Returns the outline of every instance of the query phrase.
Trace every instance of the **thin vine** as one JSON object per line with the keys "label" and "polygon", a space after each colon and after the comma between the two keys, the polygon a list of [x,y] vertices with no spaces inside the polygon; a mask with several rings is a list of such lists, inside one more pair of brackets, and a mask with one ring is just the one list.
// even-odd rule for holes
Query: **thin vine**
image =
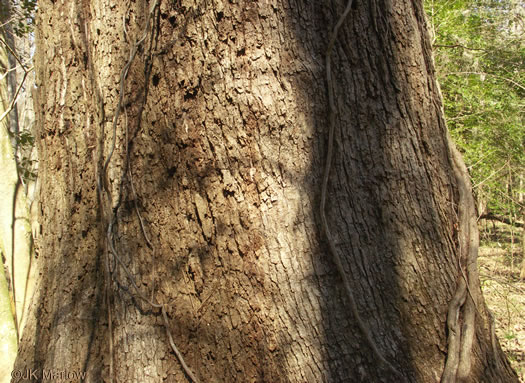
{"label": "thin vine", "polygon": [[322,230],[326,238],[330,251],[344,285],[347,298],[349,302],[351,310],[361,332],[364,336],[369,346],[372,350],[377,360],[384,366],[398,376],[402,375],[385,359],[379,350],[377,345],[373,339],[370,331],[363,321],[359,313],[350,284],[349,278],[344,269],[343,264],[330,231],[326,215],[326,203],[329,175],[332,163],[333,155],[335,124],[336,110],[334,98],[334,88],[331,70],[331,56],[333,48],[337,39],[338,32],[349,13],[352,6],[353,0],[349,0],[343,13],[339,18],[331,33],[325,56],[326,79],[329,105],[329,131],[326,158],[322,182],[320,208],[320,214]]}
{"label": "thin vine", "polygon": [[[114,228],[117,222],[117,214],[122,196],[122,185],[121,185],[116,203],[113,207],[107,171],[114,153],[116,145],[117,126],[121,113],[125,89],[125,83],[128,72],[141,46],[145,41],[152,26],[151,21],[159,8],[159,0],[155,0],[150,6],[143,35],[132,47],[129,58],[121,71],[118,101],[112,125],[112,139],[109,151],[98,178],[98,191],[102,201],[104,196],[107,201],[101,203],[103,215],[107,218],[105,267],[106,297],[108,317],[109,345],[110,357],[109,361],[110,381],[114,381],[113,354],[113,335],[111,301],[111,285],[114,269],[110,268],[111,263],[110,254],[113,258],[112,261],[118,263],[125,273],[135,292],[135,296],[153,308],[160,309],[170,346],[175,354],[188,378],[195,383],[199,381],[185,362],[184,358],[176,346],[171,333],[165,304],[155,303],[153,296],[150,300],[141,292],[132,274],[122,260],[116,248],[114,233]],[[133,195],[136,196],[130,165],[127,114],[125,112],[126,156],[126,162],[123,167],[128,168],[124,173],[128,178]],[[140,212],[135,202],[135,209],[143,235],[149,248],[155,250],[146,232]],[[125,37],[128,38],[124,16],[123,20]],[[138,115],[142,114],[143,104]],[[146,94],[143,101],[146,102]]]}

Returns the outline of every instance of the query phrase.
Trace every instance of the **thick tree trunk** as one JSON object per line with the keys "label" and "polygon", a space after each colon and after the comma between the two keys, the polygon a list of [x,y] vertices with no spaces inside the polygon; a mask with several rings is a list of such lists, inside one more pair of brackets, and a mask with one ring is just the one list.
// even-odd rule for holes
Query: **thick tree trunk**
{"label": "thick tree trunk", "polygon": [[[441,379],[447,356],[447,317],[449,305],[463,279],[460,220],[458,174],[446,133],[421,3],[405,1],[355,2],[339,33],[331,55],[335,103],[335,154],[329,180],[326,214],[336,249],[352,289],[347,294],[319,225],[320,191],[327,151],[329,116],[324,56],[333,27],[343,13],[346,3],[266,1],[146,2],[81,1],[39,2],[37,37],[37,109],[43,227],[38,245],[42,274],[16,367],[44,371],[87,372],[85,381],[178,382],[186,378],[169,342],[169,334],[198,380],[205,382],[433,382]],[[469,283],[477,310],[468,381],[517,381],[495,340],[490,337],[488,318],[477,283]],[[374,347],[402,377],[379,363]],[[355,299],[358,317],[351,309],[350,299]],[[372,338],[367,342],[360,320]]]}

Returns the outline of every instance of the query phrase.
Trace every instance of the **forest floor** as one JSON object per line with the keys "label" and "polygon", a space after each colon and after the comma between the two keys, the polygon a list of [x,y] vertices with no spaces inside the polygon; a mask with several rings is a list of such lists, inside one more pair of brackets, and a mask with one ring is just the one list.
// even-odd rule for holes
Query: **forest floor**
{"label": "forest floor", "polygon": [[480,222],[480,237],[481,241],[478,261],[482,288],[487,304],[495,319],[496,325],[496,332],[501,345],[513,367],[517,372],[521,382],[525,383],[525,281],[520,279],[520,272],[523,260],[522,229],[517,229],[505,224],[488,222]]}

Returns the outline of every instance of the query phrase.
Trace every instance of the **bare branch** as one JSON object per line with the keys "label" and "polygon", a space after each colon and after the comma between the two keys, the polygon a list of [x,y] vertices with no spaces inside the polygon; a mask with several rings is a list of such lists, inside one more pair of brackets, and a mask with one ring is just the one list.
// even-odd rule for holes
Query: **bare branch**
{"label": "bare branch", "polygon": [[468,50],[479,51],[487,52],[486,51],[488,50],[480,48],[475,48],[469,47],[459,44],[455,43],[457,44],[448,45],[440,44],[433,44],[433,47],[436,48],[460,48]]}
{"label": "bare branch", "polygon": [[452,72],[445,74],[445,76],[456,75],[468,75],[473,74],[483,76],[488,76],[496,78],[502,80],[506,81],[523,90],[525,90],[525,86],[509,78],[496,75],[491,73],[483,72],[467,71],[463,71],[465,72]]}
{"label": "bare branch", "polygon": [[10,113],[16,104],[18,97],[28,75],[35,67],[26,68],[17,54],[12,47],[8,44],[4,40],[0,38],[0,42],[4,44],[9,51],[14,57],[24,71],[24,75],[21,81],[16,90],[15,94],[8,107],[0,117],[0,122]]}

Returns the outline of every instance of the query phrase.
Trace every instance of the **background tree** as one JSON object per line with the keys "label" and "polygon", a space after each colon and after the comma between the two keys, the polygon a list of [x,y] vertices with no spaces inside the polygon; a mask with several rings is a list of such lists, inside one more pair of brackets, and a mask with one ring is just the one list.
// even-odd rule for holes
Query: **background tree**
{"label": "background tree", "polygon": [[0,164],[0,251],[2,258],[2,270],[0,280],[0,347],[3,351],[0,366],[0,382],[10,382],[13,363],[16,356],[18,338],[24,326],[31,293],[33,269],[32,267],[32,243],[28,202],[34,185],[36,154],[33,150],[32,122],[34,118],[30,93],[33,84],[30,67],[31,55],[31,42],[30,33],[35,1],[1,1],[0,6],[0,49],[1,53],[0,68],[1,75],[0,81]]}
{"label": "background tree", "polygon": [[495,1],[489,0],[435,1],[426,1],[427,12],[430,17],[433,34],[438,76],[444,95],[446,117],[453,136],[463,153],[471,175],[479,206],[478,210],[481,218],[497,219],[516,225],[525,213],[523,201],[523,179],[525,172],[525,106],[523,102],[525,94],[525,8],[522,2],[513,0]]}
{"label": "background tree", "polygon": [[[0,381],[7,383],[10,378],[10,370],[12,369],[17,349],[17,335],[13,313],[14,311],[6,277],[9,277],[9,273],[5,273],[0,271],[0,338],[2,342],[4,352],[4,356],[0,362]],[[3,179],[8,178],[12,178],[12,169],[15,173],[14,177],[16,183],[16,166],[9,170],[8,165],[13,163],[11,144],[7,133],[9,128],[7,119],[0,121],[0,175]],[[3,208],[8,208],[7,213],[2,209],[1,219],[0,252],[2,256],[3,264],[10,254],[10,246],[12,219],[10,212],[12,208],[12,200],[2,198]],[[0,90],[1,108],[0,113],[8,107],[9,101],[7,82],[5,76],[0,83]],[[0,45],[0,64],[4,73],[9,66],[7,58],[7,49]],[[0,188],[6,184],[2,182]],[[9,185],[10,192],[12,185]]]}
{"label": "background tree", "polygon": [[38,241],[40,276],[15,368],[86,373],[85,381],[182,381],[186,378],[205,381],[312,382],[353,381],[382,382],[397,381],[518,381],[500,349],[481,295],[476,267],[477,235],[472,197],[464,165],[446,133],[422,6],[421,2],[302,2],[142,1],[125,3],[73,1],[40,1],[36,34],[36,135],[40,158],[42,233]]}

